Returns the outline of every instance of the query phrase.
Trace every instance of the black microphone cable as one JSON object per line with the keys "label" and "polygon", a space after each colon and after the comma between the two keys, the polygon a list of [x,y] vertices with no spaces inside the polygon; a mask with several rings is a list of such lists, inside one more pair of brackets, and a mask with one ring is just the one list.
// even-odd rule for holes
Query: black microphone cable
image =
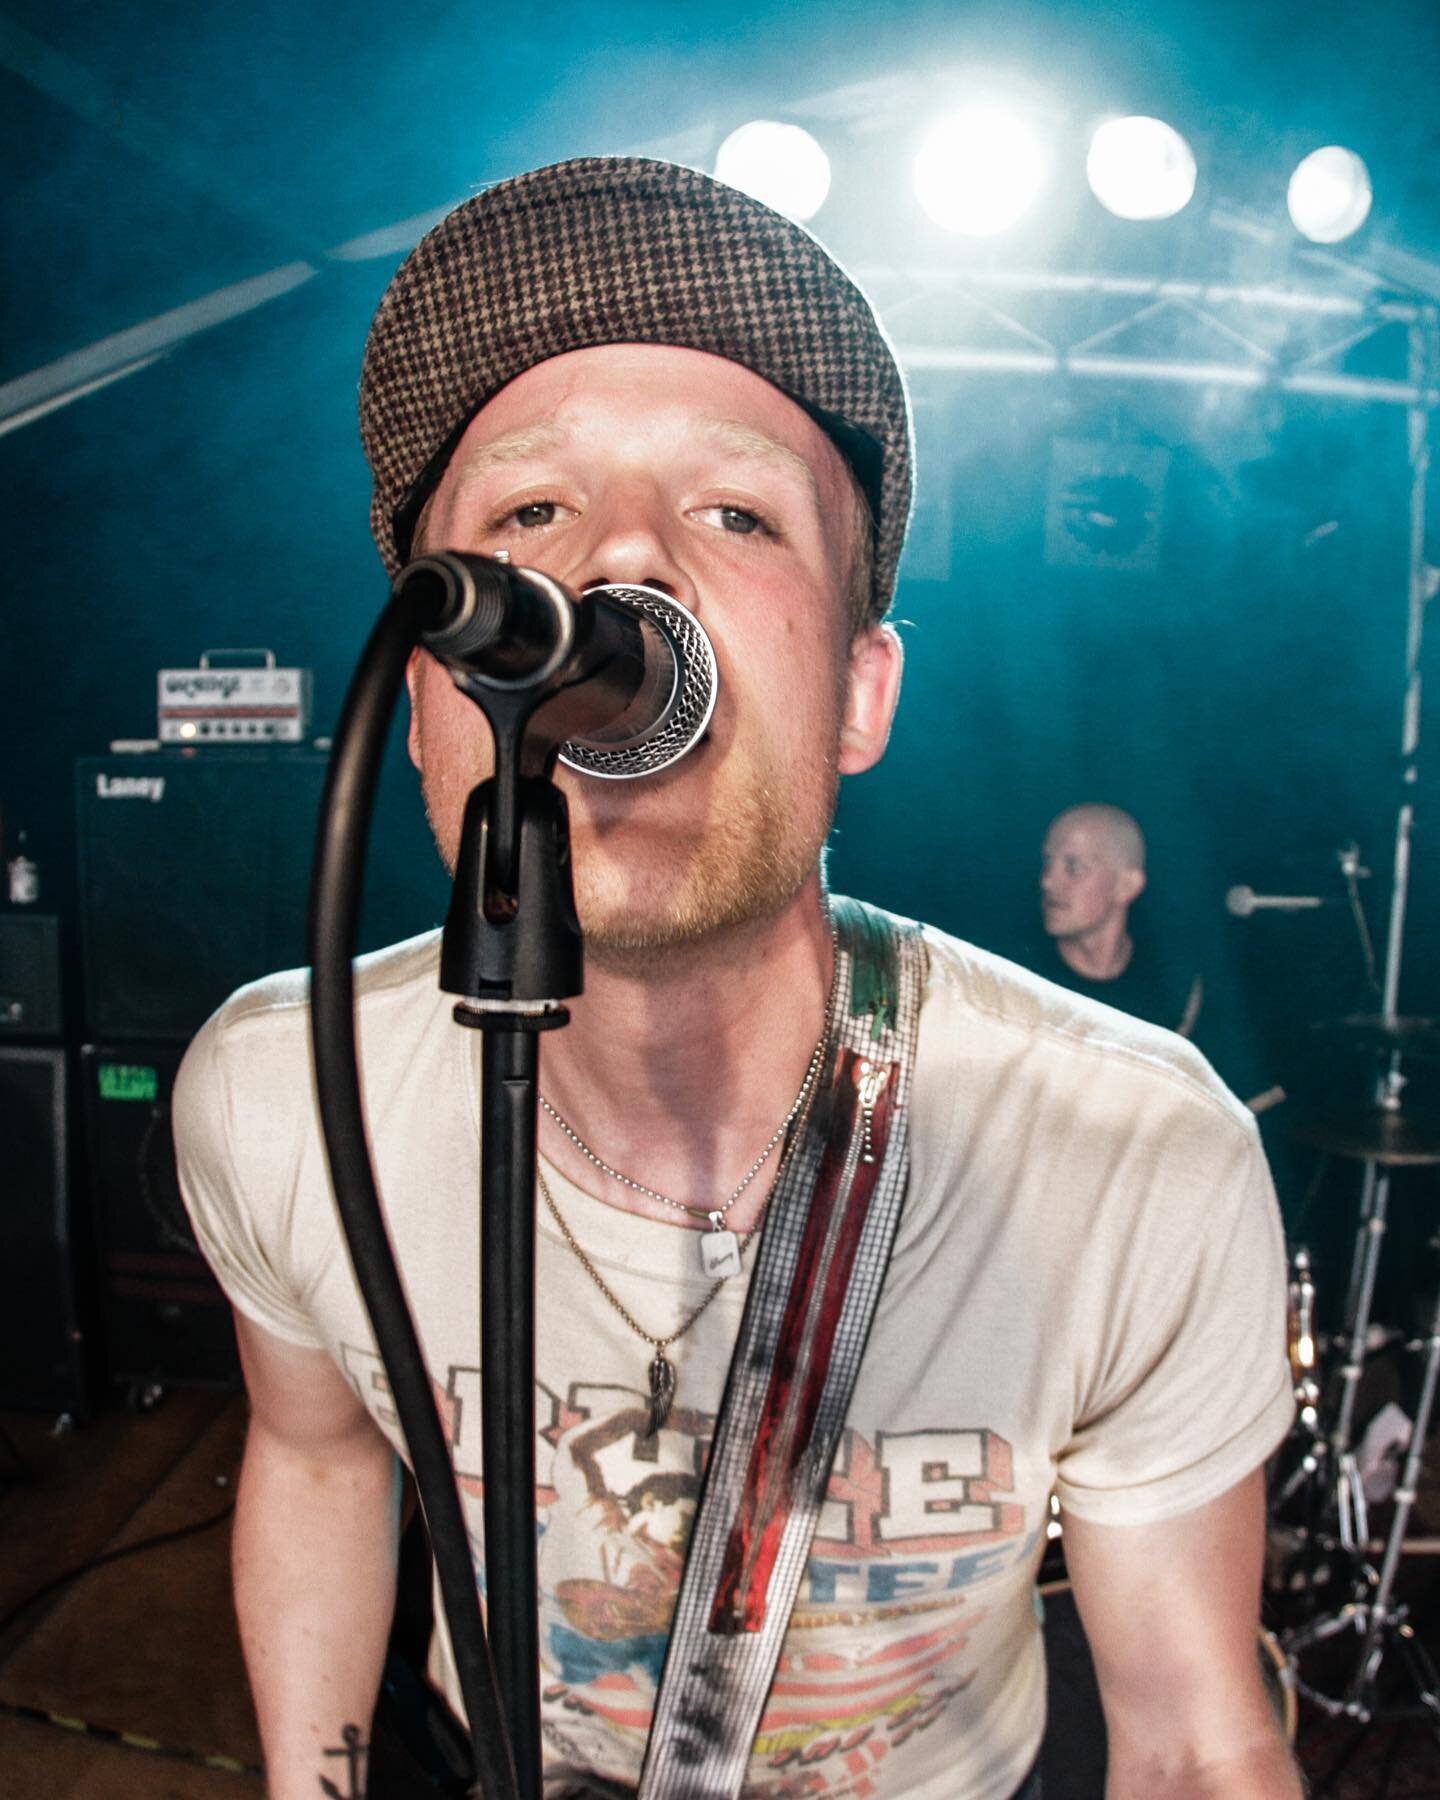
{"label": "black microphone cable", "polygon": [[426,630],[437,622],[433,596],[396,593],[373,628],[353,677],[335,737],[317,834],[309,920],[312,1045],[320,1113],[334,1191],[354,1270],[392,1391],[429,1532],[472,1743],[475,1778],[471,1800],[515,1800],[518,1787],[488,1642],[480,1611],[475,1573],[450,1456],[383,1220],[366,1134],[356,1055],[352,961],[357,941],[365,852],[384,745],[409,655]]}

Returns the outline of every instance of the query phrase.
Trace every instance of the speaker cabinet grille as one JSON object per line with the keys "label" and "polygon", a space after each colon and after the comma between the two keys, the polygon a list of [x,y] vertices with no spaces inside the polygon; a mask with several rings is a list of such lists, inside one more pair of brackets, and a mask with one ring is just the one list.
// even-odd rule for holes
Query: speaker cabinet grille
{"label": "speaker cabinet grille", "polygon": [[62,1023],[59,920],[54,916],[29,912],[0,913],[0,1036],[7,1038],[45,1039],[61,1037]]}
{"label": "speaker cabinet grille", "polygon": [[0,1045],[0,1405],[86,1412],[86,1337],[79,1314],[72,1222],[66,1060],[62,1050]]}
{"label": "speaker cabinet grille", "polygon": [[94,1040],[187,1040],[229,993],[250,979],[306,961],[306,914],[315,825],[327,766],[325,756],[301,751],[228,750],[80,759],[77,770],[82,940],[87,1027]]}
{"label": "speaker cabinet grille", "polygon": [[113,1380],[123,1383],[157,1382],[163,1385],[226,1385],[239,1378],[230,1308],[196,1246],[179,1192],[169,1102],[183,1050],[174,1044],[131,1044],[84,1047],[82,1057],[87,1133],[99,1246],[108,1370]]}

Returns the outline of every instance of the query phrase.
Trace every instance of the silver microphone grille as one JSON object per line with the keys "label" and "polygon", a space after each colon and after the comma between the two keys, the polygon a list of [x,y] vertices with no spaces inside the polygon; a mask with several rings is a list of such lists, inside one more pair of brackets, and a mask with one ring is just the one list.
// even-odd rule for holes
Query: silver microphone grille
{"label": "silver microphone grille", "polygon": [[630,779],[654,774],[676,762],[698,743],[709,725],[718,692],[718,672],[713,647],[698,620],[683,604],[657,589],[636,585],[614,584],[589,588],[586,595],[599,597],[634,612],[658,631],[674,663],[673,685],[667,703],[657,708],[655,718],[622,742],[602,742],[597,739],[572,739],[561,745],[559,760],[579,772],[607,779]]}

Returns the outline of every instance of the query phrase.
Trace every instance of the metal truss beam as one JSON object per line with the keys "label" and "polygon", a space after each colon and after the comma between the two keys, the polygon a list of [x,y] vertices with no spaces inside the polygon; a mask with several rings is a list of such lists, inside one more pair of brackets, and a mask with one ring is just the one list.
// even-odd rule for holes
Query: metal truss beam
{"label": "metal truss beam", "polygon": [[[1065,375],[1114,381],[1187,384],[1273,391],[1430,410],[1440,404],[1440,335],[1434,303],[1278,287],[1067,273],[869,268],[858,272],[896,340],[901,360],[911,372]],[[1398,336],[1396,364],[1406,372],[1392,376],[1344,367],[1346,357],[1384,332]]]}

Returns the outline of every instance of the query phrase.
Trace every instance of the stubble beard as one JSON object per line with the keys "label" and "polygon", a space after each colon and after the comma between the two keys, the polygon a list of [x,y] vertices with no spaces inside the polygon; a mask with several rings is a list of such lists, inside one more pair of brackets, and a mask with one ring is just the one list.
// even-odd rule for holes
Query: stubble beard
{"label": "stubble beard", "polygon": [[650,858],[649,869],[629,869],[593,845],[575,858],[575,892],[589,959],[598,966],[629,970],[649,959],[680,954],[781,914],[818,872],[823,886],[822,858],[838,802],[841,737],[848,683],[848,659],[839,658],[833,672],[832,711],[822,747],[798,778],[778,745],[766,736],[755,742],[747,764],[720,780],[721,798],[694,837]]}
{"label": "stubble beard", "polygon": [[[823,748],[798,778],[774,743],[762,740],[742,766],[721,779],[718,801],[694,832],[681,831],[668,843],[651,833],[646,847],[631,858],[620,858],[582,824],[574,839],[571,863],[577,912],[585,936],[586,956],[595,966],[629,970],[668,953],[682,953],[781,914],[819,870],[838,801],[841,724],[845,709],[847,666],[843,658],[834,671],[833,711]],[[465,798],[487,769],[460,770],[446,763],[436,783],[428,770],[422,773],[421,788],[428,823],[449,873],[454,877]]]}
{"label": "stubble beard", "polygon": [[[624,968],[641,959],[682,950],[778,915],[801,891],[820,865],[838,797],[839,779],[834,752],[818,768],[808,792],[798,794],[771,771],[739,784],[726,811],[687,842],[678,842],[628,862],[592,838],[578,846],[572,860],[575,898],[589,959],[599,966]],[[440,820],[450,809],[422,782],[427,818],[449,873],[454,876],[456,857]]]}
{"label": "stubble beard", "polygon": [[623,967],[643,958],[695,948],[744,926],[774,918],[797,897],[818,869],[834,812],[839,783],[833,754],[817,771],[811,790],[800,795],[769,772],[740,786],[726,811],[692,840],[649,855],[646,867],[628,867],[593,844],[575,858],[576,901],[589,957],[600,966]]}

